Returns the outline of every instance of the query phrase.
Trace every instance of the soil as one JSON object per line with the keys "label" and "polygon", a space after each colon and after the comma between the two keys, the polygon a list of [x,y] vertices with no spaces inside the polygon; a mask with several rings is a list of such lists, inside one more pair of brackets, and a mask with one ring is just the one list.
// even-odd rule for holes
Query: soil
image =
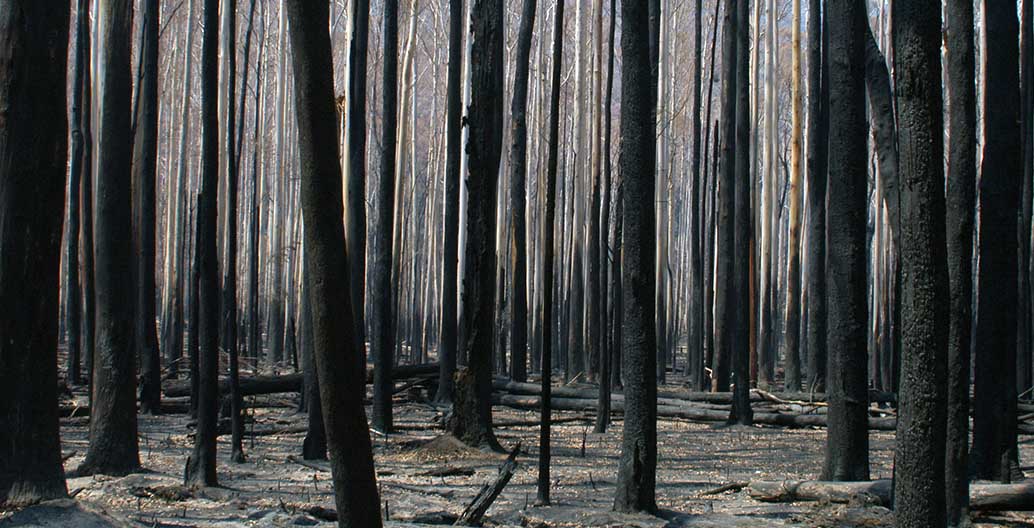
{"label": "soil", "polygon": [[[496,435],[506,449],[522,441],[519,470],[485,517],[485,526],[580,527],[598,526],[663,527],[734,527],[785,526],[789,527],[892,526],[892,514],[884,508],[862,504],[765,504],[750,499],[745,492],[734,489],[710,495],[701,494],[727,484],[754,480],[815,479],[822,465],[826,430],[728,426],[662,419],[658,423],[657,499],[660,516],[618,514],[611,512],[622,424],[618,418],[606,434],[593,434],[591,418],[574,412],[556,412],[553,417],[564,421],[553,426],[552,507],[534,507],[538,433],[537,412],[495,407]],[[68,488],[76,500],[52,501],[18,512],[0,512],[0,526],[118,526],[157,527],[334,526],[325,518],[334,505],[327,463],[299,464],[306,415],[296,411],[297,399],[287,396],[257,396],[244,399],[249,408],[245,442],[246,463],[230,463],[228,436],[219,437],[219,477],[222,487],[195,491],[181,488],[184,464],[192,446],[192,423],[187,415],[139,416],[141,472],[120,478],[101,476],[68,479]],[[395,409],[397,432],[387,436],[371,430],[383,511],[393,527],[452,524],[485,482],[492,481],[505,455],[470,449],[442,433],[445,409],[422,403],[400,400]],[[76,453],[65,462],[70,471],[82,461],[87,448],[88,418],[62,418],[63,452]],[[872,478],[891,477],[893,433],[873,431],[870,435]],[[976,517],[976,526],[1034,527],[1033,514],[1010,513]],[[1031,460],[1034,454],[1031,436],[1021,438],[1021,460]]]}

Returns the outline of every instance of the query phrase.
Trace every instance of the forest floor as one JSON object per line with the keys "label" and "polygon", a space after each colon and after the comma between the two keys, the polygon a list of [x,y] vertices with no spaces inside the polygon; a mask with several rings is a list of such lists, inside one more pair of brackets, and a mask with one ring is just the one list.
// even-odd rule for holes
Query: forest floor
{"label": "forest floor", "polygon": [[[661,517],[611,514],[622,425],[618,418],[606,434],[593,434],[590,419],[576,412],[554,412],[552,472],[552,507],[534,507],[538,443],[537,412],[497,407],[493,410],[497,436],[505,448],[522,442],[518,472],[487,513],[486,526],[581,527],[595,526],[670,527],[723,527],[791,526],[796,527],[891,526],[892,514],[883,507],[805,503],[768,504],[755,501],[740,490],[704,496],[700,493],[731,483],[758,480],[814,479],[822,466],[825,430],[724,426],[661,418],[658,424],[657,499]],[[157,528],[332,525],[317,507],[334,508],[330,473],[298,464],[306,421],[294,397],[260,396],[246,398],[246,404],[256,406],[245,439],[246,463],[229,462],[229,435],[219,437],[219,488],[190,494],[181,488],[183,468],[192,446],[190,418],[184,414],[139,417],[140,459],[146,471],[120,478],[99,476],[68,479],[68,488],[76,498],[19,512],[0,512],[0,526],[129,526]],[[417,524],[451,524],[485,482],[493,480],[505,455],[468,449],[440,437],[444,411],[428,404],[398,401],[395,411],[398,432],[389,436],[372,433],[383,510],[397,528]],[[62,441],[69,471],[78,466],[87,449],[88,418],[62,418]],[[872,478],[890,477],[893,452],[893,433],[873,431],[870,435]],[[1034,514],[1001,514],[977,519],[977,526],[1034,527]],[[1034,460],[1034,437],[1021,437],[1021,460]],[[428,476],[440,470],[452,470],[453,476]]]}

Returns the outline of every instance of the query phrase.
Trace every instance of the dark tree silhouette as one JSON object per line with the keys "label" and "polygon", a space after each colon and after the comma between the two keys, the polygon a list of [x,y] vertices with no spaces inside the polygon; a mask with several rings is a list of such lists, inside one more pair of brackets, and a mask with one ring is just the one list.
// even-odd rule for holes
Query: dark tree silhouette
{"label": "dark tree silhouette", "polygon": [[829,404],[826,452],[822,478],[826,480],[867,480],[869,476],[868,451],[868,413],[866,329],[866,252],[865,248],[867,200],[867,126],[865,115],[864,37],[867,24],[863,4],[850,0],[828,0],[826,7],[829,34],[830,100],[826,284],[828,308],[827,322],[828,372],[827,384]]}
{"label": "dark tree silhouette", "polygon": [[372,419],[373,427],[385,433],[391,432],[393,428],[392,408],[394,349],[392,338],[396,333],[393,327],[391,273],[392,262],[395,177],[397,136],[398,44],[398,0],[384,0],[383,35],[382,132],[380,173],[374,198],[374,207],[376,223],[372,245],[373,276],[371,294],[371,350],[374,361],[374,371]]}
{"label": "dark tree silhouette", "polygon": [[443,219],[443,248],[441,318],[439,353],[440,372],[436,402],[452,402],[457,350],[457,276],[459,221],[459,197],[461,146],[463,34],[465,14],[462,0],[449,1],[449,41],[447,94],[446,159],[445,189]]}
{"label": "dark tree silhouette", "polygon": [[736,287],[734,274],[735,214],[735,171],[737,80],[737,0],[729,0],[726,5],[723,23],[722,97],[720,174],[715,207],[717,230],[714,308],[714,379],[711,390],[727,392],[730,385],[730,362],[735,349],[735,301]]}
{"label": "dark tree silhouette", "polygon": [[[79,252],[81,216],[80,195],[83,184],[84,164],[85,138],[83,132],[84,85],[88,74],[86,67],[87,56],[89,52],[89,16],[77,16],[75,31],[74,52],[70,101],[70,132],[71,138],[68,186],[68,224],[64,252],[66,279],[65,300],[68,349],[66,375],[69,383],[75,385],[82,384],[81,366],[82,361],[82,295]],[[76,13],[88,13],[88,0],[77,0]]]}
{"label": "dark tree silhouette", "polygon": [[606,94],[603,109],[604,114],[602,163],[603,167],[603,192],[601,218],[599,234],[602,287],[601,304],[601,318],[603,329],[601,333],[601,344],[598,405],[593,432],[604,433],[611,420],[611,400],[613,371],[619,371],[613,357],[613,351],[618,348],[615,343],[611,342],[612,333],[611,324],[615,301],[614,294],[615,288],[610,287],[608,273],[610,259],[617,254],[609,242],[611,218],[611,204],[616,193],[612,193],[613,181],[611,171],[611,107],[613,94],[614,48],[616,21],[616,0],[610,0],[610,17],[608,42],[609,58],[608,62]]}
{"label": "dark tree silhouette", "polygon": [[620,127],[621,149],[619,168],[624,194],[622,271],[624,327],[623,334],[623,370],[625,382],[625,416],[614,506],[617,511],[655,511],[656,454],[657,340],[654,322],[655,280],[655,175],[656,115],[653,107],[649,20],[647,11],[641,8],[641,2],[622,0],[621,7],[622,26],[621,45],[623,56],[621,77],[622,117]]}
{"label": "dark tree silhouette", "polygon": [[96,341],[92,388],[89,448],[77,473],[84,475],[97,473],[123,475],[139,468],[136,413],[136,364],[134,350],[134,321],[135,301],[131,282],[122,274],[132,261],[132,192],[131,167],[132,161],[131,102],[131,45],[132,3],[126,0],[99,4],[98,29],[98,61],[96,65],[101,91],[98,98],[97,116],[99,120],[97,139],[99,157],[94,200]]}
{"label": "dark tree silhouette", "polygon": [[950,301],[945,234],[945,215],[940,45],[941,18],[939,0],[893,3],[893,35],[900,171],[905,183],[901,188],[902,319],[911,322],[902,329],[901,372],[896,442],[894,500],[896,527],[945,526],[945,504],[944,481],[947,387],[948,305]]}
{"label": "dark tree silhouette", "polygon": [[947,352],[948,372],[946,453],[945,475],[947,526],[957,527],[968,520],[969,485],[968,464],[970,357],[973,299],[972,264],[976,173],[976,116],[973,2],[965,0],[948,0],[945,6],[947,61],[947,107],[949,131],[946,200],[946,244],[951,296],[950,305],[950,327]]}
{"label": "dark tree silhouette", "polygon": [[696,0],[693,24],[694,60],[692,96],[693,100],[692,109],[693,128],[691,142],[691,169],[690,224],[689,230],[690,242],[689,281],[687,282],[689,303],[688,314],[688,349],[687,353],[688,373],[695,387],[699,387],[704,373],[703,350],[703,314],[705,310],[703,294],[703,270],[704,262],[702,256],[704,232],[701,220],[704,212],[701,201],[703,181],[702,177],[701,132],[703,125],[701,118],[702,103],[701,98],[702,72],[702,33],[703,5],[702,0]]}
{"label": "dark tree silhouette", "polygon": [[1018,252],[1015,244],[1022,171],[1020,167],[1021,147],[1019,124],[1018,22],[1015,6],[1006,2],[984,1],[985,42],[982,47],[985,59],[983,86],[984,147],[979,185],[980,243],[974,383],[973,436],[971,469],[975,478],[1009,482],[1019,470],[1016,443],[1016,415],[1017,403],[1016,380],[1017,289]]}
{"label": "dark tree silhouette", "polygon": [[309,301],[321,404],[326,429],[339,527],[381,527],[381,519],[371,445],[361,392],[354,387],[362,384],[366,374],[360,363],[362,356],[352,330],[357,325],[351,310],[350,281],[339,271],[346,268],[344,239],[341,168],[339,164],[333,94],[333,69],[328,28],[329,4],[304,0],[285,1],[288,10],[293,61],[295,100],[301,173],[301,194]]}
{"label": "dark tree silhouette", "polygon": [[510,186],[512,225],[512,296],[510,309],[511,319],[511,347],[512,353],[510,374],[513,381],[524,382],[527,377],[527,328],[528,310],[526,269],[527,265],[527,244],[525,211],[526,203],[525,195],[527,164],[527,113],[528,85],[530,54],[537,0],[524,0],[516,52],[513,97],[511,105],[511,167]]}
{"label": "dark tree silhouette", "polygon": [[[735,34],[737,58],[734,62],[736,69],[735,151],[734,214],[733,282],[734,306],[732,337],[732,364],[735,381],[733,403],[729,421],[748,426],[753,420],[749,394],[750,384],[750,313],[752,306],[750,299],[751,275],[751,224],[753,216],[751,212],[750,130],[749,85],[749,1],[741,0],[735,4],[737,21]],[[793,361],[788,357],[788,364]]]}
{"label": "dark tree silhouette", "polygon": [[132,128],[134,132],[132,165],[134,253],[136,288],[135,341],[140,360],[140,410],[144,413],[160,414],[161,366],[155,318],[155,189],[157,170],[158,102],[158,0],[141,1],[141,47],[137,91]]}
{"label": "dark tree silhouette", "polygon": [[828,32],[821,11],[821,0],[809,0],[808,32],[808,66],[807,75],[808,97],[807,172],[808,178],[807,193],[808,229],[806,287],[808,293],[807,308],[807,330],[806,341],[808,372],[807,389],[812,392],[824,392],[826,379],[826,300],[825,277],[827,157],[828,135],[828,69],[826,37]]}
{"label": "dark tree silhouette", "polygon": [[367,229],[366,210],[366,129],[367,61],[369,10],[369,0],[350,0],[351,38],[348,49],[348,105],[347,114],[348,170],[346,180],[346,247],[347,273],[352,282],[350,289],[355,325],[354,337],[360,346],[360,365],[365,369],[365,299]]}
{"label": "dark tree silhouette", "polygon": [[0,7],[0,73],[0,108],[4,108],[4,124],[0,128],[0,248],[0,365],[0,453],[0,507],[13,507],[66,496],[67,492],[62,468],[57,399],[57,360],[61,230],[64,193],[68,123],[65,110],[68,31],[70,7],[68,0],[46,3],[21,0],[13,0]]}
{"label": "dark tree silhouette", "polygon": [[492,429],[491,402],[491,378],[492,374],[496,260],[493,248],[496,222],[496,190],[502,146],[503,74],[503,6],[501,0],[474,0],[471,17],[471,103],[468,110],[469,139],[467,149],[469,160],[469,173],[466,179],[468,198],[464,276],[461,347],[469,365],[457,373],[453,412],[447,427],[450,432],[469,445],[500,449]]}
{"label": "dark tree silhouette", "polygon": [[196,223],[195,260],[198,264],[197,277],[198,285],[194,301],[197,323],[197,426],[193,450],[187,462],[184,477],[186,485],[196,487],[217,486],[216,446],[219,399],[218,383],[220,299],[217,236],[217,194],[219,174],[218,82],[219,0],[203,0],[203,28],[201,59],[201,168]]}
{"label": "dark tree silhouette", "polygon": [[550,505],[551,413],[551,391],[553,347],[554,313],[553,295],[555,290],[554,265],[555,256],[554,231],[556,204],[560,96],[563,50],[564,0],[557,0],[554,20],[552,50],[552,69],[551,74],[549,128],[544,215],[543,230],[543,333],[540,365],[541,371],[541,418],[536,503],[540,505]]}

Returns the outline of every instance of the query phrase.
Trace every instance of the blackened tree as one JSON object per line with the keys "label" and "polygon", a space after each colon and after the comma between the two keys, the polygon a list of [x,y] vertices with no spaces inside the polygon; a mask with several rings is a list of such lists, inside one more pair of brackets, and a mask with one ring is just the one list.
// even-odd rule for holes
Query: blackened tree
{"label": "blackened tree", "polygon": [[341,169],[339,164],[333,90],[333,70],[329,32],[329,6],[325,3],[302,0],[285,1],[288,10],[294,74],[295,101],[301,174],[301,196],[308,286],[310,290],[309,307],[312,311],[312,332],[321,403],[331,463],[339,527],[381,527],[381,519],[371,445],[361,392],[354,387],[363,384],[365,373],[361,363],[362,353],[352,331],[356,324],[351,308],[350,281],[339,271],[346,268],[344,237]]}
{"label": "blackened tree", "polygon": [[98,28],[99,50],[96,68],[99,77],[97,146],[99,155],[94,193],[94,231],[96,334],[92,388],[89,450],[77,472],[81,475],[98,473],[122,475],[139,468],[136,413],[136,365],[134,349],[134,323],[135,301],[131,281],[126,281],[122,271],[132,263],[132,190],[131,170],[133,145],[131,127],[131,54],[132,2],[121,0],[99,4]]}
{"label": "blackened tree", "polygon": [[869,479],[868,454],[868,413],[866,329],[866,287],[867,127],[865,111],[864,37],[867,23],[863,4],[850,0],[831,0],[825,4],[829,34],[830,98],[826,284],[828,308],[827,325],[828,374],[827,382],[829,405],[826,452],[822,478],[826,480],[865,480]]}
{"label": "blackened tree", "polygon": [[943,159],[943,130],[940,51],[941,14],[939,0],[893,3],[893,41],[895,64],[899,167],[905,185],[901,186],[900,201],[901,208],[902,318],[910,323],[902,329],[901,372],[896,442],[894,499],[897,527],[945,526],[944,474],[947,394],[948,303],[950,298],[947,264]]}
{"label": "blackened tree", "polygon": [[0,107],[5,109],[4,125],[0,127],[0,248],[0,335],[0,420],[3,424],[0,434],[0,506],[18,506],[67,495],[60,449],[57,391],[57,363],[60,250],[62,215],[54,212],[63,209],[67,143],[66,90],[66,60],[70,8],[68,0],[50,3],[15,0],[0,6],[0,40],[6,44],[0,49]]}
{"label": "blackened tree", "polygon": [[625,382],[625,419],[614,506],[617,511],[656,511],[656,374],[656,329],[654,323],[655,280],[654,273],[655,245],[655,139],[656,117],[653,107],[649,19],[640,2],[621,0],[622,23],[621,46],[623,56],[621,78],[621,149],[619,169],[624,192],[622,270],[624,323],[623,338],[623,370]]}

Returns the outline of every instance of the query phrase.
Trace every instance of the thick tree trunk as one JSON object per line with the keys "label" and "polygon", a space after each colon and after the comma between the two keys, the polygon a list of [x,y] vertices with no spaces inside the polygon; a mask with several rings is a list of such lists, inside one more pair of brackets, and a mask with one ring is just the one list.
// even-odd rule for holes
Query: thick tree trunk
{"label": "thick tree trunk", "polygon": [[945,504],[944,479],[947,391],[948,304],[950,300],[946,259],[943,153],[943,128],[940,55],[940,2],[929,1],[893,4],[893,34],[899,131],[898,137],[904,178],[909,184],[901,188],[902,318],[910,323],[902,329],[902,383],[900,389],[895,465],[895,525],[899,527],[945,526]]}
{"label": "thick tree trunk", "polygon": [[[57,360],[61,230],[64,187],[67,152],[66,80],[68,32],[70,7],[68,1],[45,3],[15,0],[0,7],[0,70],[0,106],[5,109],[4,125],[0,130],[0,248],[0,335],[0,420],[4,425],[0,434],[0,507],[13,507],[66,496],[67,491],[62,467],[57,398]],[[79,17],[89,16],[80,8]]]}
{"label": "thick tree trunk", "polygon": [[540,361],[541,369],[541,400],[540,409],[541,417],[536,503],[540,505],[550,505],[551,411],[550,398],[553,367],[554,294],[558,281],[554,279],[555,261],[555,225],[556,201],[560,96],[563,49],[564,0],[557,0],[554,16],[552,51],[552,68],[550,86],[550,114],[549,121],[548,154],[546,169],[546,193],[542,224],[543,254],[543,344]]}
{"label": "thick tree trunk", "polygon": [[503,8],[501,0],[474,0],[471,17],[471,70],[472,94],[468,112],[469,140],[467,146],[470,173],[465,177],[468,196],[464,277],[461,344],[469,372],[465,375],[457,374],[457,383],[464,380],[472,385],[457,390],[457,394],[465,391],[473,400],[469,402],[456,402],[450,432],[469,445],[500,449],[492,429],[490,392],[494,346],[493,339],[496,261],[493,238],[495,234],[498,174],[502,148],[503,70]]}
{"label": "thick tree trunk", "polygon": [[982,48],[986,62],[983,81],[984,152],[982,158],[980,189],[979,275],[974,383],[973,436],[971,468],[977,478],[1009,482],[1018,463],[1016,443],[1016,399],[1017,268],[1016,228],[1021,186],[1021,141],[1018,123],[1019,107],[1018,48],[1017,44],[1018,24],[1014,5],[984,1],[985,41]]}
{"label": "thick tree trunk", "polygon": [[712,390],[723,392],[730,390],[730,363],[734,348],[733,338],[735,315],[734,301],[735,291],[734,275],[735,175],[736,112],[737,10],[736,0],[729,0],[726,4],[723,26],[722,94],[720,179],[717,192],[715,221],[718,234],[715,243],[715,264],[714,355]]}
{"label": "thick tree trunk", "polygon": [[449,52],[447,77],[446,158],[445,190],[443,220],[443,255],[439,355],[440,373],[436,401],[444,403],[452,401],[453,387],[453,376],[456,368],[457,344],[457,297],[458,288],[457,277],[459,222],[459,197],[461,153],[462,79],[464,11],[462,1],[456,0],[449,3]]}
{"label": "thick tree trunk", "polygon": [[622,102],[621,137],[622,151],[619,169],[626,200],[622,221],[624,226],[622,259],[623,303],[624,322],[623,357],[627,409],[623,432],[614,506],[617,511],[656,511],[655,494],[656,468],[656,330],[654,323],[655,278],[653,274],[655,254],[655,170],[656,116],[652,103],[650,36],[648,15],[637,2],[622,0]]}
{"label": "thick tree trunk", "polygon": [[750,378],[750,345],[752,329],[749,323],[753,303],[750,296],[751,280],[750,271],[752,259],[750,243],[751,221],[751,191],[749,153],[750,147],[749,68],[749,1],[741,0],[735,5],[737,21],[735,33],[736,43],[735,122],[735,150],[734,154],[735,180],[732,192],[734,196],[734,243],[732,268],[733,272],[734,312],[731,316],[733,323],[731,343],[732,368],[735,378],[733,406],[728,422],[748,425],[753,421],[749,400]]}
{"label": "thick tree trunk", "polygon": [[218,485],[216,470],[216,443],[218,424],[218,385],[220,297],[217,233],[217,196],[219,174],[218,81],[219,0],[204,0],[203,9],[204,32],[202,38],[201,70],[201,168],[196,222],[198,235],[195,248],[199,265],[197,294],[196,299],[198,358],[197,428],[192,455],[188,459],[184,475],[185,485],[199,487]]}
{"label": "thick tree trunk", "polygon": [[285,2],[290,17],[299,154],[301,163],[301,196],[310,297],[317,372],[340,527],[381,527],[381,519],[371,446],[361,392],[356,389],[356,380],[361,379],[359,342],[350,334],[357,325],[351,310],[350,281],[341,272],[347,265],[344,241],[341,170],[338,159],[333,102],[333,70],[328,25],[328,5],[300,0]]}
{"label": "thick tree trunk", "polygon": [[830,354],[828,386],[830,401],[825,464],[822,473],[824,480],[867,480],[869,476],[868,440],[866,423],[868,402],[866,380],[866,271],[865,238],[867,201],[864,39],[866,23],[863,5],[849,0],[830,0],[827,4],[830,50],[830,107],[827,271],[828,312],[827,345]]}
{"label": "thick tree trunk", "polygon": [[524,0],[516,52],[513,95],[511,107],[511,137],[512,141],[510,187],[512,226],[512,274],[511,331],[511,346],[512,352],[510,375],[516,381],[525,381],[527,377],[527,324],[528,318],[527,301],[527,232],[525,216],[526,210],[527,135],[527,101],[530,54],[537,0]]}
{"label": "thick tree trunk", "polygon": [[131,100],[131,53],[132,5],[127,0],[99,4],[98,86],[102,87],[97,108],[99,157],[94,202],[96,313],[96,345],[93,374],[89,449],[78,473],[83,475],[98,473],[123,475],[139,468],[136,414],[136,363],[134,355],[134,299],[131,285],[120,272],[132,263],[132,168],[131,110],[127,102]]}
{"label": "thick tree trunk", "polygon": [[389,434],[393,429],[392,402],[392,370],[395,360],[394,355],[395,345],[391,342],[395,332],[392,308],[391,270],[392,266],[393,230],[396,158],[398,67],[398,0],[385,0],[383,19],[383,47],[382,116],[381,164],[374,204],[376,225],[372,247],[372,272],[373,289],[371,293],[371,351],[374,361],[373,403],[371,421],[374,428]]}
{"label": "thick tree trunk", "polygon": [[949,131],[946,200],[946,243],[951,296],[950,303],[950,327],[947,352],[948,372],[946,455],[945,473],[947,525],[954,528],[964,525],[968,520],[969,477],[968,472],[970,353],[972,330],[973,288],[973,240],[976,173],[976,118],[973,2],[966,0],[949,0],[945,6],[947,61],[947,107]]}

